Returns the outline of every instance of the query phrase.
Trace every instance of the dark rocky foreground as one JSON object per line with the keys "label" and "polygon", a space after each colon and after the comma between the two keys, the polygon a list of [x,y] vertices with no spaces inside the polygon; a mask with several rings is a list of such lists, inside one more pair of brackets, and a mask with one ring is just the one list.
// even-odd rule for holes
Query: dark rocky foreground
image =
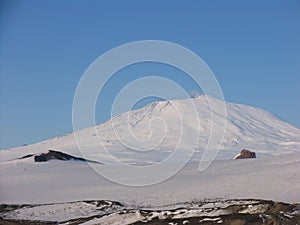
{"label": "dark rocky foreground", "polygon": [[59,151],[52,150],[48,150],[48,152],[46,153],[36,154],[32,154],[21,157],[20,159],[24,159],[33,157],[35,163],[36,162],[46,162],[52,160],[56,160],[67,161],[72,160],[77,161],[90,162],[94,163],[103,164],[101,163],[96,161],[90,160],[84,158],[78,157],[73,156]]}
{"label": "dark rocky foreground", "polygon": [[150,208],[141,208],[137,206],[127,206],[117,202],[105,201],[82,201],[86,204],[89,204],[98,207],[96,213],[83,217],[62,221],[46,221],[34,220],[25,220],[12,218],[8,215],[19,215],[15,212],[22,212],[22,210],[46,205],[1,205],[0,210],[1,215],[0,222],[1,225],[14,225],[21,224],[25,225],[30,224],[36,225],[53,224],[68,224],[72,225],[79,224],[89,221],[93,224],[127,224],[142,225],[146,224],[161,225],[165,224],[169,225],[190,224],[202,224],[206,225],[213,224],[236,225],[256,225],[260,224],[267,225],[293,225],[300,224],[300,204],[291,204],[262,200],[233,200],[209,202],[201,202],[183,203],[176,205],[160,207],[156,209]]}

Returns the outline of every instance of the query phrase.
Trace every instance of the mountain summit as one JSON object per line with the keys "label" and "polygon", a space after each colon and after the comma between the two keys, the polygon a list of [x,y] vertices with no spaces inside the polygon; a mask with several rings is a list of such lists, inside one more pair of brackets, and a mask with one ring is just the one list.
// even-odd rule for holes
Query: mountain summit
{"label": "mountain summit", "polygon": [[[300,130],[277,117],[269,112],[262,109],[240,104],[225,103],[227,115],[223,115],[216,111],[212,111],[212,105],[214,109],[221,108],[224,102],[204,95],[195,98],[178,100],[153,102],[140,109],[124,113],[102,124],[27,146],[19,147],[0,152],[2,161],[14,159],[27,154],[46,152],[50,149],[57,149],[80,157],[81,153],[77,146],[79,142],[81,150],[88,154],[90,159],[105,162],[110,162],[110,157],[115,157],[127,162],[135,162],[143,159],[144,162],[160,161],[167,157],[176,148],[181,148],[190,153],[194,152],[195,158],[199,158],[206,148],[212,132],[219,133],[220,138],[224,137],[221,145],[212,141],[211,147],[220,149],[218,159],[230,159],[243,149],[255,150],[259,157],[289,153],[300,149]],[[226,118],[226,128],[222,122]],[[107,156],[106,151],[110,152],[111,156]],[[225,133],[221,133],[225,127]]]}

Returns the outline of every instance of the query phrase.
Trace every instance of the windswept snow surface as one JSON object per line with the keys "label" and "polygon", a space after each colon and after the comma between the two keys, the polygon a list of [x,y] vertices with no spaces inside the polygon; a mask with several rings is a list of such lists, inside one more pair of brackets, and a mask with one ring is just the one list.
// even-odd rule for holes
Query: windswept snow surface
{"label": "windswept snow surface", "polygon": [[[0,168],[1,187],[0,189],[1,203],[26,203],[28,204],[70,202],[80,200],[86,200],[105,199],[134,205],[158,207],[163,205],[184,202],[200,201],[204,199],[230,199],[237,198],[270,199],[275,201],[290,202],[300,202],[300,153],[296,152],[283,155],[257,159],[251,159],[220,161],[216,161],[206,170],[202,172],[198,172],[198,163],[191,162],[177,174],[171,178],[159,184],[143,187],[129,187],[113,183],[103,178],[92,170],[86,162],[68,161],[60,161],[54,160],[43,163],[34,163],[32,159],[26,159],[16,162],[16,161],[1,163]],[[118,165],[103,165],[95,164],[103,170],[118,170]],[[135,179],[135,174],[129,174],[127,179]]]}

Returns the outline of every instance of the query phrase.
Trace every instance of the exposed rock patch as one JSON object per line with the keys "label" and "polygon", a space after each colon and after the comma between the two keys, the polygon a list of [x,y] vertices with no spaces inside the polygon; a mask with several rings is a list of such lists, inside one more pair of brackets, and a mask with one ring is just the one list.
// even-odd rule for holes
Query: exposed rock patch
{"label": "exposed rock patch", "polygon": [[50,160],[57,160],[66,161],[73,160],[77,161],[90,162],[102,164],[102,163],[96,161],[90,160],[84,158],[78,157],[73,156],[62,152],[53,150],[50,150],[46,153],[36,154],[32,154],[26,155],[20,158],[18,158],[18,160],[25,159],[33,157],[35,163],[36,162],[46,162]]}
{"label": "exposed rock patch", "polygon": [[93,161],[78,157],[73,156],[62,152],[53,150],[49,150],[47,153],[43,153],[39,155],[34,155],[34,161],[37,162],[46,162],[50,160],[60,160],[64,161],[73,160],[78,161],[93,162],[98,163],[100,162]]}
{"label": "exposed rock patch", "polygon": [[234,160],[237,159],[253,158],[256,158],[256,153],[254,152],[248,151],[250,150],[243,149],[239,154],[234,157]]}
{"label": "exposed rock patch", "polygon": [[18,159],[24,159],[29,158],[35,156],[32,154],[28,154],[30,155],[26,155]]}
{"label": "exposed rock patch", "polygon": [[39,155],[35,155],[34,157],[34,161],[37,162],[44,162],[55,159],[65,161],[70,160],[85,161],[85,159],[77,157],[75,157],[71,155],[61,152],[52,150],[50,150],[46,153],[43,153]]}
{"label": "exposed rock patch", "polygon": [[[160,209],[143,208],[138,206],[125,205],[118,202],[104,200],[84,201],[52,204],[34,205],[0,205],[0,224],[7,225],[14,225],[21,224],[25,225],[68,224],[81,224],[85,222],[90,222],[90,224],[121,224],[143,225],[148,224],[154,225],[185,224],[196,224],[209,225],[213,224],[234,225],[292,225],[299,224],[300,218],[300,205],[269,201],[265,200],[245,199],[243,200],[231,200],[211,202],[195,202],[184,205],[180,202],[180,207],[174,205],[169,208],[164,207]],[[66,219],[61,218],[58,222],[56,216],[60,217],[62,212]],[[58,206],[61,210],[56,210]]]}

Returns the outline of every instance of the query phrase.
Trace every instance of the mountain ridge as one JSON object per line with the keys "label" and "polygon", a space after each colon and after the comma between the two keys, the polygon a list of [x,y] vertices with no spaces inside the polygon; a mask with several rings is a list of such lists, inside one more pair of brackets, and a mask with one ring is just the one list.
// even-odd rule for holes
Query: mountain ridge
{"label": "mountain ridge", "polygon": [[[221,138],[223,119],[226,118],[226,129],[219,154],[222,158],[231,158],[239,152],[243,148],[255,151],[260,155],[276,155],[300,150],[300,129],[282,120],[277,116],[264,109],[254,107],[241,104],[225,103],[227,113],[226,117],[220,113],[223,102],[205,95],[194,98],[153,102],[139,109],[123,113],[105,122],[95,126],[26,146],[22,146],[3,151],[0,151],[1,159],[6,160],[19,157],[26,154],[44,152],[50,149],[62,150],[79,157],[83,154],[81,153],[76,145],[75,135],[78,143],[83,143],[83,147],[88,154],[93,158],[99,158],[105,161],[109,161],[109,157],[103,153],[105,149],[110,151],[114,156],[118,156],[122,158],[126,161],[139,160],[140,155],[144,152],[146,159],[149,155],[150,161],[159,161],[166,157],[176,147],[187,149],[203,153],[210,137],[212,126]],[[210,111],[213,104],[215,111]],[[217,147],[217,142],[212,144]],[[22,148],[23,154],[19,155]],[[178,140],[182,141],[178,145]],[[212,122],[212,115],[214,119]]]}

